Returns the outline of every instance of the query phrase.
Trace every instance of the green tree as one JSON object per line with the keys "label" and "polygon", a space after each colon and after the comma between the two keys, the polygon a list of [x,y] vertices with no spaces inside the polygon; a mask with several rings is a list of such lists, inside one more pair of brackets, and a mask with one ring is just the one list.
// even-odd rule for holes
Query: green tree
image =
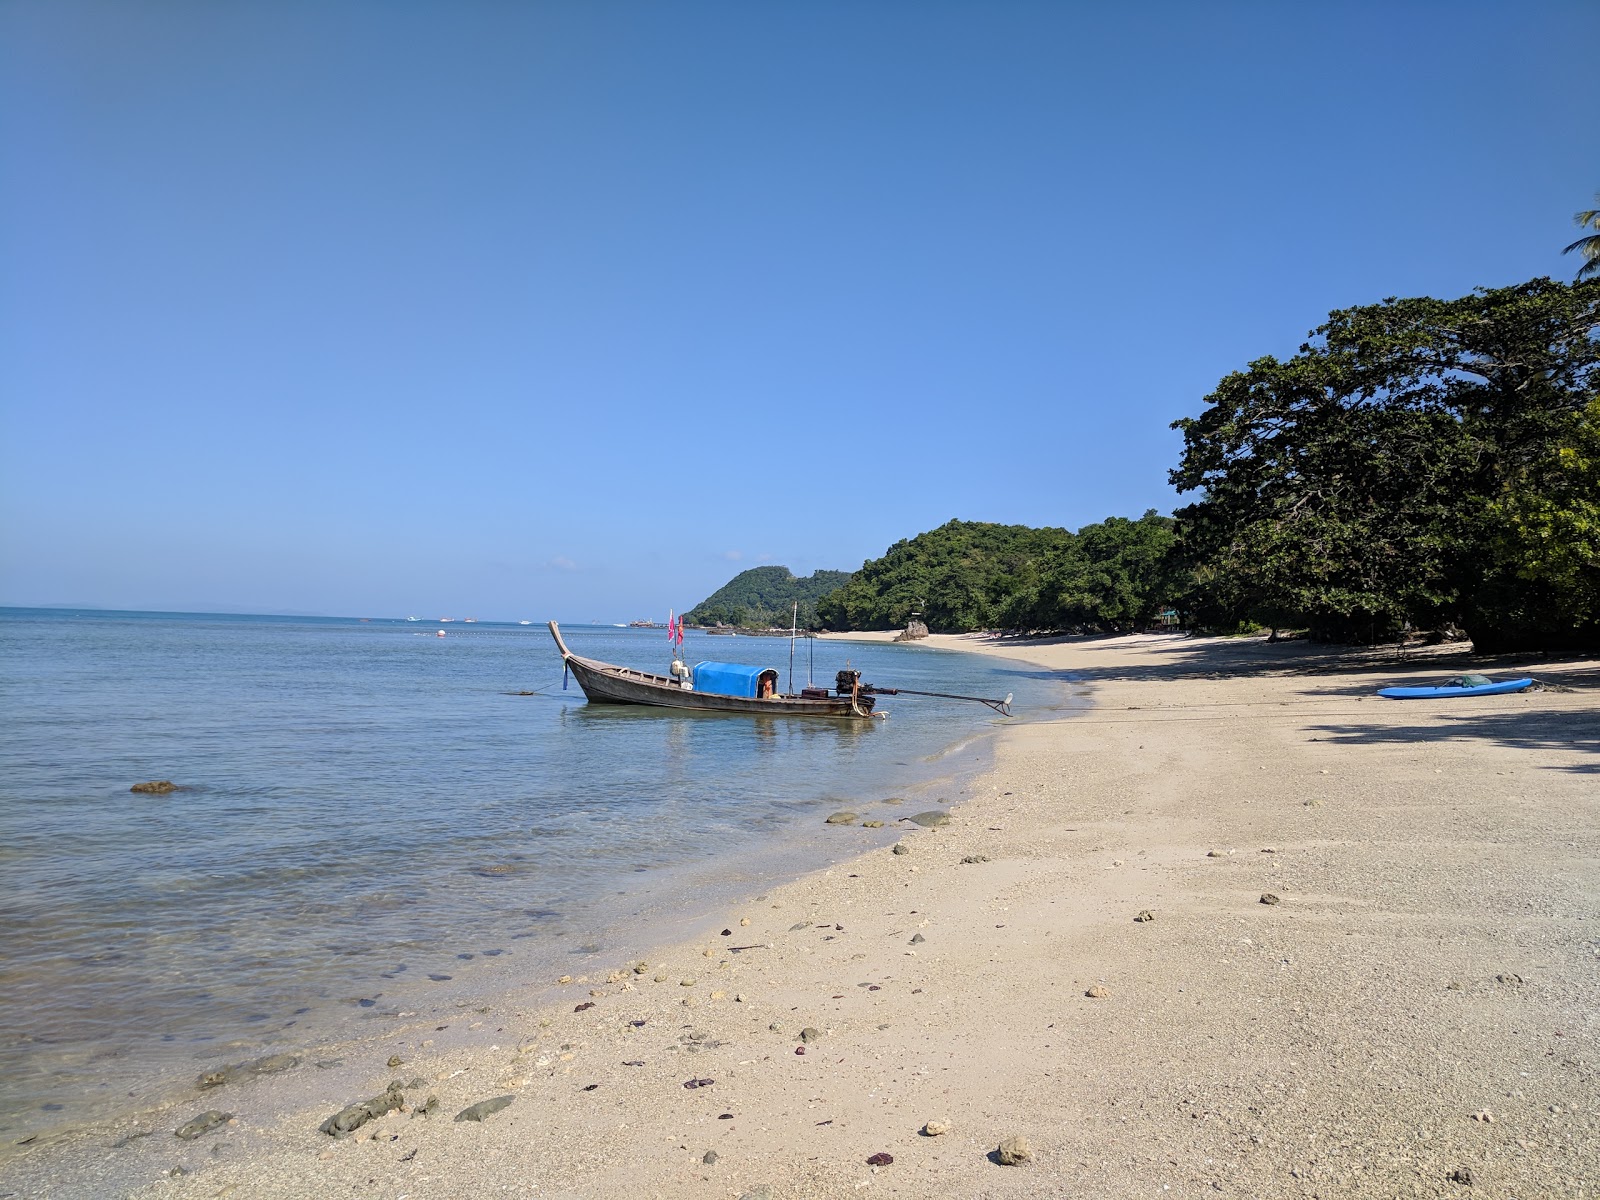
{"label": "green tree", "polygon": [[1568,513],[1583,471],[1559,465],[1582,457],[1582,432],[1597,380],[1600,280],[1567,285],[1540,278],[1515,287],[1482,290],[1456,300],[1408,299],[1337,311],[1289,361],[1265,358],[1222,380],[1201,416],[1178,421],[1186,446],[1172,482],[1202,498],[1179,512],[1179,560],[1195,574],[1189,605],[1212,625],[1248,619],[1274,625],[1304,624],[1326,637],[1378,637],[1402,625],[1456,616],[1484,649],[1574,642],[1597,636],[1582,602],[1587,576],[1553,571],[1530,581],[1522,553],[1505,536],[1506,513],[1515,511],[1533,530],[1546,503]]}
{"label": "green tree", "polygon": [[[1600,271],[1600,208],[1581,211],[1575,214],[1574,221],[1580,228],[1594,228],[1598,232],[1579,238],[1563,249],[1563,253],[1578,252],[1584,261],[1578,271],[1578,279]],[[1596,199],[1600,202],[1600,193],[1596,193]]]}

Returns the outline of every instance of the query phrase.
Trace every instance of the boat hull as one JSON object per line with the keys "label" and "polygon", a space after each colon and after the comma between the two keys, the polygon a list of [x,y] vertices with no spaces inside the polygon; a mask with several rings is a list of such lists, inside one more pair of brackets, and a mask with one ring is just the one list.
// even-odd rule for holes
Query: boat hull
{"label": "boat hull", "polygon": [[761,700],[686,689],[670,678],[577,656],[567,650],[553,621],[550,625],[566,665],[591,703],[639,705],[692,711],[727,712],[763,716],[797,716],[852,720],[870,717],[870,711],[853,704],[849,696],[813,700],[787,696]]}

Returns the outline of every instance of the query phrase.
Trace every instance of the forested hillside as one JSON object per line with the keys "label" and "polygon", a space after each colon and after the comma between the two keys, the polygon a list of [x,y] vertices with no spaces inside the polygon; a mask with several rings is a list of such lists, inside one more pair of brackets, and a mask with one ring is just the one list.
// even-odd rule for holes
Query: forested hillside
{"label": "forested hillside", "polygon": [[1037,630],[1119,630],[1135,628],[1155,618],[1172,586],[1166,569],[1174,522],[1151,511],[1137,521],[1116,517],[1073,533],[1064,529],[953,521],[891,547],[883,557],[865,563],[846,586],[824,598],[817,610],[824,627],[836,630],[881,629],[903,626],[912,611],[921,611],[931,630],[941,633],[990,628]]}
{"label": "forested hillside", "polygon": [[704,625],[727,624],[754,628],[789,627],[794,603],[799,602],[799,626],[803,629],[815,628],[817,623],[817,601],[851,580],[851,572],[820,570],[807,577],[796,577],[784,566],[763,566],[744,571],[684,615],[685,622]]}

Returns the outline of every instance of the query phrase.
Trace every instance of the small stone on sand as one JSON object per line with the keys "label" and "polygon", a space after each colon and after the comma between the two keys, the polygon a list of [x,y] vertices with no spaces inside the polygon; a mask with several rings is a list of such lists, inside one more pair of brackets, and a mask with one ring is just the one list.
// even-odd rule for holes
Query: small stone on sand
{"label": "small stone on sand", "polygon": [[1099,984],[1095,984],[1088,988],[1084,994],[1089,998],[1107,998],[1110,994],[1109,989]]}
{"label": "small stone on sand", "polygon": [[839,825],[854,824],[861,819],[858,814],[847,811],[838,811],[825,818],[825,823]]}
{"label": "small stone on sand", "polygon": [[932,1120],[926,1123],[921,1131],[924,1136],[933,1137],[941,1136],[950,1132],[953,1128],[949,1122]]}
{"label": "small stone on sand", "polygon": [[892,848],[892,853],[896,855],[905,855],[910,853],[910,848],[902,843],[896,843]]}
{"label": "small stone on sand", "polygon": [[1280,897],[1272,893],[1265,893],[1261,895],[1259,902],[1266,905],[1275,905],[1281,903]]}
{"label": "small stone on sand", "polygon": [[1146,909],[1139,912],[1134,919],[1136,923],[1147,923],[1155,920],[1155,914],[1150,910]]}
{"label": "small stone on sand", "polygon": [[1031,1160],[1032,1156],[1031,1146],[1023,1135],[1013,1135],[1000,1142],[996,1152],[996,1159],[1002,1165],[1020,1165]]}

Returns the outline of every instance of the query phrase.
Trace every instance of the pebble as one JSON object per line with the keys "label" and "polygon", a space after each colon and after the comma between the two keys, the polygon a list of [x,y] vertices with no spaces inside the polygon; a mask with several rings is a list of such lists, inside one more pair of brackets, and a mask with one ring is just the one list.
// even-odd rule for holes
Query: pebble
{"label": "pebble", "polygon": [[215,1110],[209,1110],[179,1127],[175,1132],[176,1137],[183,1140],[193,1140],[215,1128],[232,1120],[236,1114]]}
{"label": "pebble", "polygon": [[949,824],[951,819],[947,811],[939,810],[929,810],[903,819],[925,827],[933,828]]}
{"label": "pebble", "polygon": [[249,1076],[280,1073],[299,1065],[302,1060],[298,1054],[276,1054],[241,1063],[225,1066],[215,1071],[203,1073],[197,1081],[199,1088],[205,1089],[236,1081]]}
{"label": "pebble", "polygon": [[568,975],[563,975],[557,979],[556,983],[563,985],[568,984],[572,982],[572,976]]}
{"label": "pebble", "polygon": [[924,1136],[935,1137],[944,1135],[952,1131],[952,1125],[944,1121],[931,1120],[925,1123],[921,1131]]}
{"label": "pebble", "polygon": [[657,973],[654,977],[654,981],[658,983],[662,983],[667,981],[668,976],[664,973]]}
{"label": "pebble", "polygon": [[990,862],[989,856],[981,854],[967,855],[960,860],[962,864],[978,864]]}
{"label": "pebble", "polygon": [[846,811],[838,811],[825,818],[825,823],[838,825],[853,824],[862,819],[857,813]]}
{"label": "pebble", "polygon": [[750,919],[746,917],[740,919],[739,924],[742,927],[748,927],[751,923]]}
{"label": "pebble", "polygon": [[696,985],[696,979],[693,977],[687,977],[680,980],[680,986],[687,987],[691,987]]}
{"label": "pebble", "polygon": [[1032,1157],[1032,1149],[1026,1138],[1021,1135],[1013,1135],[1001,1141],[997,1147],[996,1158],[1001,1165],[1020,1165],[1029,1161]]}
{"label": "pebble", "polygon": [[927,940],[922,933],[918,932],[910,939],[910,944],[919,944],[923,943]]}
{"label": "pebble", "polygon": [[874,819],[872,820],[865,820],[861,822],[863,828],[884,828],[884,821]]}
{"label": "pebble", "polygon": [[401,1065],[406,1061],[397,1054],[390,1056],[386,1064],[387,1068],[392,1069],[396,1068]]}
{"label": "pebble", "polygon": [[1095,984],[1088,988],[1084,994],[1089,998],[1107,998],[1110,994],[1109,989],[1099,984]]}
{"label": "pebble", "polygon": [[816,1040],[820,1039],[821,1035],[820,1031],[813,1027],[804,1027],[800,1034],[801,1041],[808,1044]]}
{"label": "pebble", "polygon": [[909,847],[902,843],[896,843],[892,848],[893,855],[905,855],[911,852]]}
{"label": "pebble", "polygon": [[1266,905],[1276,905],[1281,903],[1280,897],[1272,893],[1265,893],[1261,895],[1259,902]]}
{"label": "pebble", "polygon": [[1473,1185],[1474,1179],[1471,1170],[1465,1167],[1454,1168],[1446,1177],[1447,1181],[1464,1185],[1469,1187]]}
{"label": "pebble", "polygon": [[1221,858],[1227,856],[1226,852],[1217,849],[1213,849],[1207,852],[1207,857],[1212,858]]}
{"label": "pebble", "polygon": [[1155,914],[1150,910],[1146,909],[1139,912],[1134,919],[1136,923],[1147,923],[1155,920]]}
{"label": "pebble", "polygon": [[475,1103],[458,1113],[454,1119],[458,1122],[468,1121],[473,1122],[483,1122],[486,1118],[510,1105],[515,1098],[510,1095],[503,1095]]}
{"label": "pebble", "polygon": [[880,1167],[890,1165],[894,1162],[893,1156],[886,1152],[878,1152],[870,1156],[865,1160],[867,1164],[874,1167]]}
{"label": "pebble", "polygon": [[719,1155],[713,1148],[706,1151],[702,1157],[702,1162],[707,1165],[715,1164],[719,1160]]}
{"label": "pebble", "polygon": [[1484,1109],[1472,1115],[1473,1120],[1485,1123],[1493,1123],[1495,1118],[1488,1110]]}

